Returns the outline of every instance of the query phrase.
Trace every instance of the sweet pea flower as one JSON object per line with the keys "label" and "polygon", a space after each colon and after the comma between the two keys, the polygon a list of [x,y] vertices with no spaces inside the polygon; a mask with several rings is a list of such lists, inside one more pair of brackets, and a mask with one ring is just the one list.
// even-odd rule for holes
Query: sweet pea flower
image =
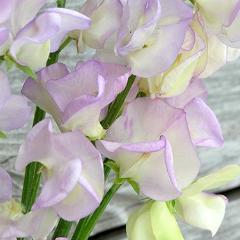
{"label": "sweet pea flower", "polygon": [[8,131],[20,128],[24,126],[26,122],[30,119],[31,113],[31,108],[28,104],[27,100],[24,96],[20,96],[11,94],[11,91],[7,76],[0,69],[0,93],[1,91],[0,98],[0,132],[1,130],[6,131]]}
{"label": "sweet pea flower", "polygon": [[115,61],[129,66],[132,70],[133,74],[143,77],[151,77],[166,71],[172,64],[175,60],[183,43],[188,26],[192,18],[192,9],[181,0],[149,0],[133,1],[129,0],[123,1],[115,1],[106,0],[95,3],[88,0],[81,10],[85,14],[92,18],[92,27],[81,33],[79,41],[97,50],[96,58],[105,61]]}
{"label": "sweet pea flower", "polygon": [[240,167],[237,165],[230,165],[216,172],[199,179],[183,190],[183,192],[181,196],[175,200],[167,203],[155,201],[151,201],[147,203],[142,207],[134,212],[129,218],[127,225],[127,234],[129,240],[147,239],[158,240],[182,240],[184,239],[179,228],[174,215],[182,219],[189,224],[199,228],[211,231],[213,237],[216,234],[224,218],[227,199],[223,196],[204,192],[223,186],[237,177],[240,177]]}
{"label": "sweet pea flower", "polygon": [[175,61],[166,72],[164,72],[159,75],[154,77],[144,78],[140,79],[139,84],[140,90],[153,97],[158,97],[165,98],[177,96],[184,92],[188,86],[192,78],[202,72],[205,67],[204,62],[203,56],[205,52],[206,48],[206,37],[203,31],[201,24],[198,19],[197,15],[195,15],[190,27],[189,28],[186,33],[185,39],[176,60]]}
{"label": "sweet pea flower", "polygon": [[18,63],[29,67],[33,70],[36,71],[45,66],[50,52],[53,52],[57,50],[67,33],[76,30],[82,30],[88,28],[90,25],[90,19],[87,17],[73,10],[56,8],[51,8],[44,10],[41,14],[37,15],[40,10],[47,1],[45,0],[19,0],[21,1],[13,0],[6,1],[2,0],[0,2],[1,7],[0,28],[0,55],[4,54],[9,50],[11,55],[15,58]]}
{"label": "sweet pea flower", "polygon": [[51,207],[63,218],[70,221],[77,220],[88,215],[96,209],[101,201],[104,189],[104,182],[102,158],[99,153],[91,143],[78,131],[56,134],[53,133],[51,121],[49,119],[45,119],[35,126],[28,134],[25,141],[20,148],[16,163],[16,170],[23,171],[28,164],[32,162],[39,162],[43,164],[42,172],[44,177],[44,183],[41,192],[32,209],[39,209]]}
{"label": "sweet pea flower", "polygon": [[60,127],[65,131],[70,131],[79,129],[87,136],[92,139],[98,139],[102,137],[105,132],[100,123],[101,117],[101,113],[115,98],[125,87],[129,76],[129,69],[121,65],[115,64],[104,64],[97,61],[90,61],[78,64],[73,72],[69,72],[65,65],[58,63],[42,69],[38,74],[38,79],[36,80],[30,78],[26,80],[22,90],[22,93],[47,112],[51,113]]}
{"label": "sweet pea flower", "polygon": [[[203,17],[207,27],[208,31],[214,34],[224,43],[228,46],[235,48],[240,48],[240,36],[239,32],[240,16],[240,4],[239,0],[232,0],[228,1],[220,0],[211,0],[211,2],[205,0],[195,0],[200,13]],[[216,12],[216,6],[218,10]]]}
{"label": "sweet pea flower", "polygon": [[3,240],[17,240],[17,238],[26,237],[31,237],[35,240],[42,240],[47,239],[48,234],[52,231],[58,219],[57,215],[53,209],[49,208],[36,210],[31,212],[24,215],[22,213],[22,208],[19,202],[12,198],[12,182],[10,177],[4,169],[0,168],[0,181],[1,185],[0,196],[0,238]]}
{"label": "sweet pea flower", "polygon": [[107,131],[104,140],[97,141],[96,145],[100,152],[106,157],[115,161],[120,169],[119,178],[130,178],[139,184],[141,193],[153,199],[163,201],[175,198],[181,194],[181,190],[191,183],[198,173],[199,169],[199,161],[192,142],[187,124],[186,115],[184,111],[170,106],[161,99],[137,98],[127,106],[122,116],[119,117]]}

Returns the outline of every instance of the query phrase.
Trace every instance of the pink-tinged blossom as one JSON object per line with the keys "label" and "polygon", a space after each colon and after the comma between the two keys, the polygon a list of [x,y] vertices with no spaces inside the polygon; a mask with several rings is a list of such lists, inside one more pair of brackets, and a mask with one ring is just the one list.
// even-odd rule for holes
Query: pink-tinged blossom
{"label": "pink-tinged blossom", "polygon": [[0,196],[0,238],[3,240],[15,240],[22,237],[31,237],[35,240],[41,239],[43,240],[47,239],[48,234],[52,231],[58,219],[57,215],[54,210],[50,208],[42,209],[30,212],[25,215],[22,214],[21,204],[12,198],[12,182],[10,177],[4,169],[0,168],[0,181],[1,185]]}
{"label": "pink-tinged blossom", "polygon": [[[192,8],[180,0],[155,0],[127,1],[113,1],[105,0],[98,4],[93,5],[93,1],[87,1],[81,11],[92,18],[92,26],[87,30],[82,32],[79,40],[81,45],[82,43],[93,48],[97,49],[96,58],[104,61],[117,62],[128,65],[132,70],[133,74],[143,77],[151,77],[160,74],[168,69],[175,60],[182,46],[188,26],[192,18]],[[101,41],[99,44],[99,38]]]}
{"label": "pink-tinged blossom", "polygon": [[129,69],[121,65],[115,64],[104,64],[97,61],[90,61],[78,64],[73,72],[69,72],[65,65],[57,63],[41,70],[38,74],[38,79],[34,80],[30,78],[26,80],[22,90],[23,94],[29,98],[40,107],[52,114],[59,126],[65,131],[69,131],[79,129],[86,135],[92,139],[101,138],[105,132],[100,124],[102,110],[106,108],[125,87],[129,76]]}
{"label": "pink-tinged blossom", "polygon": [[123,113],[108,130],[104,139],[96,142],[96,146],[104,156],[114,160],[120,168],[120,177],[127,178],[131,178],[139,184],[141,192],[152,199],[161,200],[166,200],[173,199],[180,195],[182,189],[192,182],[198,173],[199,167],[199,161],[192,142],[187,124],[186,115],[184,111],[172,107],[160,99],[138,98],[129,104]]}
{"label": "pink-tinged blossom", "polygon": [[28,103],[28,101],[24,96],[16,95],[11,94],[11,91],[9,83],[6,75],[1,71],[0,72],[0,93],[1,91],[0,98],[0,130],[7,131],[8,131],[20,128],[24,126],[26,122],[30,119],[31,113],[31,108]]}
{"label": "pink-tinged blossom", "polygon": [[206,38],[203,32],[202,26],[198,19],[196,15],[195,15],[190,27],[188,29],[186,33],[184,42],[178,55],[174,63],[170,66],[168,70],[157,76],[146,78],[140,79],[139,86],[141,90],[153,97],[157,97],[166,98],[177,96],[184,92],[188,86],[191,80],[194,76],[198,76],[204,69],[206,64],[203,60],[206,49]]}
{"label": "pink-tinged blossom", "polygon": [[28,134],[25,141],[20,148],[16,163],[16,170],[23,171],[28,164],[36,161],[43,164],[42,172],[44,179],[42,190],[33,207],[34,209],[38,209],[52,207],[63,218],[70,221],[82,218],[88,215],[96,209],[101,201],[104,189],[103,163],[100,154],[90,142],[89,140],[82,135],[80,131],[75,131],[67,133],[53,134],[52,125],[50,120],[46,119],[35,126]]}
{"label": "pink-tinged blossom", "polygon": [[207,94],[207,92],[204,86],[202,81],[199,79],[193,79],[187,89],[180,95],[176,97],[171,98],[167,98],[164,100],[174,107],[179,108],[184,110],[186,114],[186,118],[191,137],[193,142],[196,146],[211,147],[218,147],[222,146],[224,141],[220,124],[215,114],[211,109],[205,102]]}
{"label": "pink-tinged blossom", "polygon": [[0,55],[4,54],[9,49],[12,56],[21,64],[29,67],[36,71],[45,66],[50,52],[56,51],[67,34],[74,30],[82,30],[88,28],[90,25],[90,19],[87,17],[73,10],[56,8],[51,8],[44,10],[41,14],[37,15],[40,10],[47,1],[45,0],[38,0],[34,1],[30,0],[11,0],[9,1],[1,0],[0,4],[4,6],[1,10],[1,14],[3,12],[3,16],[1,15],[0,22],[1,27],[0,30]]}

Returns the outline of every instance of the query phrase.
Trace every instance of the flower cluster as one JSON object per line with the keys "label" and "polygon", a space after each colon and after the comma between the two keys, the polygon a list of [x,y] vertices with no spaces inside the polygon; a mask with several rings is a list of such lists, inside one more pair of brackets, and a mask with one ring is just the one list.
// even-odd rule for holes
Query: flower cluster
{"label": "flower cluster", "polygon": [[[58,7],[46,9],[47,0],[0,0],[0,53],[1,63],[13,63],[16,67],[29,75],[25,81],[19,95],[12,94],[6,73],[0,69],[0,137],[7,137],[7,132],[24,126],[30,119],[32,115],[31,103],[37,106],[34,119],[34,125],[27,135],[19,150],[15,165],[16,171],[25,172],[22,201],[12,198],[12,180],[4,169],[0,168],[0,238],[6,240],[28,237],[38,240],[47,239],[56,226],[57,221],[61,218],[52,239],[65,240],[73,221],[80,221],[74,233],[72,240],[84,240],[88,238],[99,216],[103,212],[115,191],[125,182],[129,183],[137,193],[143,195],[146,200],[145,204],[131,215],[127,224],[128,239],[179,240],[184,239],[175,218],[181,218],[187,223],[200,228],[209,230],[215,235],[223,219],[227,201],[225,197],[208,192],[224,185],[240,176],[240,165],[231,165],[202,178],[197,179],[201,165],[197,153],[199,147],[217,148],[223,145],[223,137],[220,125],[214,113],[207,104],[207,91],[204,85],[204,80],[229,61],[237,59],[240,54],[240,7],[239,0],[226,1],[222,0],[87,0],[77,11],[64,8],[65,1],[57,0]],[[71,40],[76,42],[76,52],[92,53],[88,60],[77,63],[74,70],[70,70],[65,64],[57,62],[60,52]],[[104,196],[105,182],[111,169],[115,172],[116,178],[112,188]],[[65,221],[66,228],[61,229],[61,221]],[[49,118],[44,119],[45,112],[49,114]],[[40,174],[42,183],[39,189]]]}

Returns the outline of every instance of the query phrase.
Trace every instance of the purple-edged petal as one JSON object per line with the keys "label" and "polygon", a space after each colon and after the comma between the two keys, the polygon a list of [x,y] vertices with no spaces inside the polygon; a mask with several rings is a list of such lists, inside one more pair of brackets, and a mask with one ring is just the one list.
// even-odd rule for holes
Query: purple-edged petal
{"label": "purple-edged petal", "polygon": [[[77,185],[69,195],[60,203],[55,206],[55,208],[59,215],[63,218],[69,221],[74,221],[78,220],[87,216],[95,210],[99,205],[101,201],[101,198],[98,198],[94,192],[93,193],[92,189],[90,185],[89,190],[87,187],[83,185]],[[92,174],[91,177],[93,176]]]}
{"label": "purple-edged petal", "polygon": [[58,219],[58,217],[56,213],[53,209],[49,208],[45,208],[47,209],[42,209],[34,211],[31,212],[25,215],[18,221],[17,220],[16,226],[18,230],[26,233],[25,236],[29,236],[33,237],[33,239],[45,240],[47,237],[52,231],[57,223]]}
{"label": "purple-edged petal", "polygon": [[172,65],[176,58],[179,52],[184,41],[186,32],[189,24],[192,18],[192,9],[183,2],[178,0],[173,0],[169,1],[163,0],[165,1],[161,1],[162,13],[161,17],[158,23],[157,29],[152,35],[145,43],[144,48],[129,54],[129,64],[132,68],[133,74],[143,77],[152,77],[162,73],[168,69]]}
{"label": "purple-edged petal", "polygon": [[38,71],[37,80],[31,79],[33,78],[28,78],[25,82],[22,89],[22,93],[27,97],[33,102],[39,106],[44,110],[52,114],[57,122],[61,124],[61,112],[59,108],[55,102],[51,97],[48,92],[46,88],[46,85],[49,80],[53,80],[54,81],[65,76],[69,73],[67,68],[64,64],[58,63],[57,63],[42,69],[39,73]]}
{"label": "purple-edged petal", "polygon": [[118,93],[122,91],[126,85],[129,74],[129,69],[123,66],[115,64],[103,64],[97,61],[89,61],[85,63],[78,64],[75,71],[56,81],[48,81],[46,87],[51,97],[59,107],[63,113],[61,116],[63,129],[70,130],[80,129],[83,133],[93,139],[99,138],[103,135],[104,131],[99,121],[101,110],[114,100]]}
{"label": "purple-edged petal", "polygon": [[[10,50],[11,54],[15,57],[18,62],[24,65],[30,66],[33,70],[37,71],[46,65],[46,63],[49,53],[52,52],[57,51],[61,43],[66,35],[70,32],[74,30],[80,30],[88,28],[90,24],[90,19],[87,17],[75,11],[67,9],[57,8],[49,8],[38,16],[21,30],[17,35],[15,40]],[[29,56],[29,52],[33,53],[36,52],[32,57]],[[33,62],[29,61],[29,57]]]}
{"label": "purple-edged petal", "polygon": [[0,192],[0,205],[2,201],[3,202],[10,200],[12,197],[12,182],[11,178],[7,172],[2,168],[0,166],[0,181],[1,185]]}
{"label": "purple-edged petal", "polygon": [[207,91],[202,80],[200,79],[193,79],[186,90],[180,95],[175,97],[172,97],[164,99],[167,103],[174,107],[182,109],[195,98],[197,97],[201,98],[205,98],[207,94]]}
{"label": "purple-edged petal", "polygon": [[48,181],[44,184],[40,194],[35,203],[33,207],[34,209],[39,208],[39,209],[52,206],[63,200],[69,193],[73,190],[77,183],[81,173],[81,161],[80,159],[76,159],[59,166],[52,175],[48,177]]}
{"label": "purple-edged petal", "polygon": [[187,123],[185,114],[183,114],[178,120],[173,123],[170,128],[168,128],[164,135],[167,139],[171,145],[174,162],[174,166],[176,179],[179,189],[182,189],[189,185],[196,177],[198,174],[200,166],[200,162],[199,160],[190,136],[189,129]]}
{"label": "purple-edged petal", "polygon": [[224,196],[204,193],[200,193],[189,197],[180,197],[176,202],[176,206],[177,212],[183,219],[187,223],[192,225],[203,229],[210,230],[213,236],[215,235],[219,228],[223,220],[225,214],[225,210],[227,202],[227,200]]}
{"label": "purple-edged petal", "polygon": [[39,161],[44,165],[51,161],[51,166],[54,162],[53,159],[49,158],[51,155],[53,149],[52,132],[52,125],[50,119],[45,119],[32,128],[30,132],[28,133],[24,143],[21,146],[19,150],[15,165],[16,170],[19,171],[23,171],[28,164],[35,161]]}
{"label": "purple-edged petal", "polygon": [[51,52],[57,51],[62,41],[66,35],[68,33],[74,30],[83,30],[89,28],[91,21],[88,17],[82,14],[75,11],[69,9],[57,8],[50,8],[46,10],[43,14],[50,14],[57,15],[59,18],[59,31],[54,34],[51,38]]}
{"label": "purple-edged petal", "polygon": [[222,133],[221,127],[214,113],[206,104],[203,100],[199,98],[196,98],[193,100],[184,108],[186,113],[188,125],[192,140],[194,144],[198,146],[211,147],[218,147],[222,145],[224,141]]}
{"label": "purple-edged petal", "polygon": [[96,145],[99,151],[106,157],[110,159],[114,159],[114,161],[116,161],[120,168],[120,174],[123,178],[128,171],[128,170],[136,164],[140,157],[144,155],[144,153],[149,153],[161,151],[165,146],[165,142],[162,138],[158,141],[147,142],[131,143],[123,143],[107,141],[103,140],[99,141],[96,142]]}
{"label": "purple-edged petal", "polygon": [[141,142],[153,141],[157,141],[161,135],[170,125],[173,122],[181,115],[182,111],[172,107],[167,104],[163,101],[159,99],[142,98],[138,98],[130,103],[127,107],[123,115],[118,118],[108,130],[106,134],[105,140],[125,143],[128,142],[134,143]]}
{"label": "purple-edged petal", "polygon": [[163,150],[155,153],[148,154],[148,153],[143,154],[142,156],[135,165],[127,170],[123,177],[129,177],[136,181],[139,184],[141,192],[152,199],[157,200],[164,201],[177,198],[181,194],[176,181],[174,166],[174,162],[172,150],[171,146],[168,141],[164,139],[165,144]]}
{"label": "purple-edged petal", "polygon": [[14,9],[11,13],[11,25],[14,34],[15,34],[35,17],[39,11],[47,1],[48,0],[33,0],[35,1],[29,0],[17,0],[15,4],[15,8]]}
{"label": "purple-edged petal", "polygon": [[8,131],[20,128],[24,126],[30,118],[32,110],[28,103],[27,99],[26,98],[22,96],[12,95],[5,103],[1,108],[0,106],[0,129],[3,130]]}
{"label": "purple-edged petal", "polygon": [[81,9],[81,12],[85,14],[91,18],[92,22],[91,27],[87,30],[83,32],[82,40],[89,46],[96,49],[104,47],[105,43],[111,36],[111,35],[115,33],[119,27],[121,22],[122,10],[122,5],[119,0],[113,0],[95,1],[87,1]]}

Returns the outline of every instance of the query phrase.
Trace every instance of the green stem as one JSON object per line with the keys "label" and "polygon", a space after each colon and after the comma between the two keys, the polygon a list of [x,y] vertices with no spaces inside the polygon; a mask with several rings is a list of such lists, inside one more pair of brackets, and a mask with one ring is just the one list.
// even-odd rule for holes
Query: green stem
{"label": "green stem", "polygon": [[136,77],[137,76],[131,75],[128,80],[127,86],[125,88],[116,98],[114,102],[110,105],[107,116],[106,117],[101,123],[104,129],[105,127],[105,129],[109,128],[116,119],[118,116],[121,110],[125,100],[133,84]]}
{"label": "green stem", "polygon": [[112,186],[106,194],[103,199],[99,206],[95,211],[95,212],[88,217],[83,220],[79,221],[79,222],[73,235],[71,239],[72,240],[87,240],[95,226],[98,220],[102,215],[106,208],[116,192],[117,192],[121,185],[122,184],[113,184]]}
{"label": "green stem", "polygon": [[66,221],[62,219],[60,219],[56,229],[55,231],[52,239],[54,240],[59,237],[67,237],[70,231],[72,226],[72,222]]}
{"label": "green stem", "polygon": [[57,0],[57,7],[60,8],[64,8],[66,3],[66,0]]}

